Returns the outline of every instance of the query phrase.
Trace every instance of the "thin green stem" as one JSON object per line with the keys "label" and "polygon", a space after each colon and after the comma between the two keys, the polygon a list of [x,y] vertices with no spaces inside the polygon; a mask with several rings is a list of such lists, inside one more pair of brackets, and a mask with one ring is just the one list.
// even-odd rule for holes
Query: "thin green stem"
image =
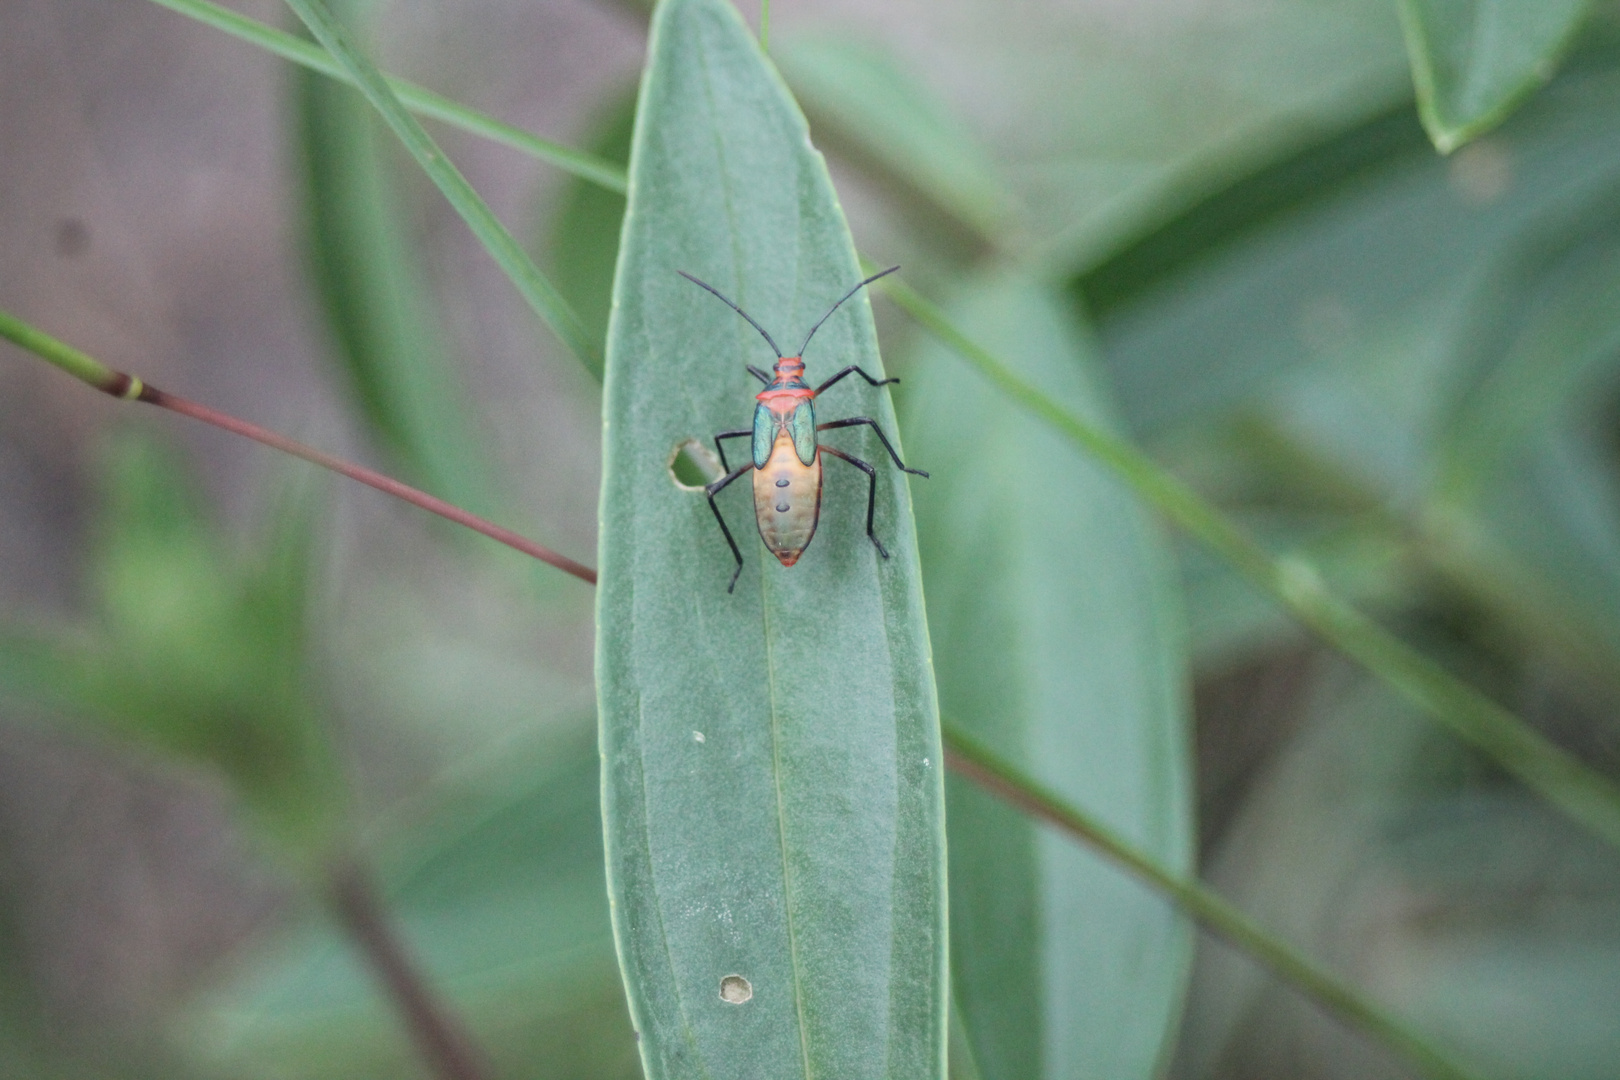
{"label": "thin green stem", "polygon": [[891,278],[884,282],[884,291],[917,322],[972,365],[1003,393],[1111,469],[1139,496],[1216,553],[1308,627],[1567,814],[1615,846],[1620,848],[1620,788],[1550,741],[1480,691],[1462,681],[1331,592],[1313,568],[1301,559],[1273,556],[1219,510],[1129,442],[1105,432],[1067,410],[953,326],[941,311],[910,287]]}
{"label": "thin green stem", "polygon": [[953,725],[941,725],[948,767],[1027,814],[1043,820],[1094,847],[1172,901],[1184,912],[1332,1012],[1405,1055],[1429,1076],[1449,1080],[1479,1080],[1480,1074],[1463,1065],[1353,987],[1254,923],[1232,904],[1198,882],[1185,879],[1162,866],[1101,823],[1069,803]]}
{"label": "thin green stem", "polygon": [[144,402],[195,419],[291,455],[391,495],[479,533],[594,585],[597,576],[593,569],[530,540],[520,534],[369,468],[335,457],[270,430],[159,389],[138,378],[109,367],[1,310],[0,335],[97,389],[117,398]]}
{"label": "thin green stem", "polygon": [[[404,80],[385,76],[387,84],[410,111],[512,148],[621,195],[627,191],[627,176],[622,166],[538,136]],[[356,86],[356,78],[321,47],[205,0],[152,0],[158,4],[316,72]]]}
{"label": "thin green stem", "polygon": [[572,308],[490,210],[486,204],[402,103],[378,69],[356,48],[345,29],[322,0],[286,0],[316,38],[349,74],[357,86],[498,264],[531,307],[588,370],[599,371],[602,363],[595,344]]}
{"label": "thin green stem", "polygon": [[120,374],[86,354],[37,329],[8,313],[0,310],[0,336],[47,361],[54,366],[100,391],[121,396],[131,384],[127,381],[120,383]]}
{"label": "thin green stem", "polygon": [[761,0],[759,36],[761,51],[769,53],[770,0]]}

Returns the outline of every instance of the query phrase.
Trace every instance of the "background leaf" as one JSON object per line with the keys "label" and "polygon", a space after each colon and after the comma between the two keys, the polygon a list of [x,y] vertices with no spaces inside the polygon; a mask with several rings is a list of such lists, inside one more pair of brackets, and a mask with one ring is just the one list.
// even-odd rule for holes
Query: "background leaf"
{"label": "background leaf", "polygon": [[[1617,93],[1611,79],[1590,68],[1574,71],[1527,106],[1519,122],[1448,160],[1439,160],[1418,140],[1408,117],[1409,138],[1384,137],[1382,149],[1340,182],[1315,185],[1306,201],[1287,199],[1234,230],[1209,233],[1182,225],[1174,248],[1159,255],[1161,269],[1098,314],[1098,330],[1126,419],[1149,438],[1179,424],[1204,419],[1279,387],[1281,378],[1304,368],[1358,387],[1339,404],[1341,410],[1382,391],[1386,427],[1433,407],[1437,365],[1446,360],[1457,321],[1503,245],[1574,207],[1593,206],[1620,173],[1620,128],[1611,122]],[[1410,483],[1417,449],[1410,437],[1368,439],[1364,473],[1386,475],[1394,468]],[[1271,197],[1266,184],[1250,184],[1242,193],[1258,203]],[[1186,215],[1230,211],[1212,201]],[[1086,293],[1087,274],[1075,282]]]}
{"label": "background leaf", "polygon": [[[403,937],[438,991],[451,1000],[507,1075],[631,1078],[640,1074],[618,979],[603,888],[598,758],[590,725],[576,723],[546,740],[540,750],[509,757],[499,769],[485,769],[461,793],[440,790],[425,826],[416,815],[393,817],[385,862],[391,908]],[[196,1059],[238,1077],[374,1078],[426,1075],[351,943],[315,911],[257,947],[256,960],[194,1010],[185,1026]]]}
{"label": "background leaf", "polygon": [[471,418],[470,404],[453,368],[437,320],[438,305],[416,261],[418,247],[410,233],[400,181],[404,176],[382,124],[357,90],[319,74],[296,68],[291,74],[296,146],[303,169],[303,240],[317,297],[334,345],[334,357],[370,430],[408,476],[461,506],[487,516],[498,505],[492,471]]}
{"label": "background leaf", "polygon": [[983,242],[995,244],[1011,221],[1012,200],[989,157],[924,88],[912,79],[896,59],[872,45],[828,37],[801,36],[780,43],[773,55],[815,123],[819,141],[841,147],[847,156],[870,163],[919,195]]}
{"label": "background leaf", "polygon": [[[549,247],[553,279],[561,295],[572,306],[600,346],[605,342],[611,306],[614,271],[617,261],[626,197],[585,179],[571,178],[564,188],[551,230]],[[601,159],[620,165],[627,165],[638,97],[633,89],[616,91],[596,119],[587,145]]]}
{"label": "background leaf", "polygon": [[[1604,289],[1604,243],[1620,161],[1606,49],[1581,53],[1567,73],[1492,136],[1444,161],[1434,158],[1409,116],[1376,121],[1237,183],[1076,279],[1077,294],[1100,298],[1099,337],[1127,418],[1182,472],[1192,476],[1278,549],[1301,551],[1351,594],[1392,603],[1414,586],[1412,526],[1439,486],[1462,483],[1456,464],[1506,438],[1529,439],[1567,413],[1545,404],[1553,386],[1570,384],[1536,358],[1557,355],[1561,370],[1595,372],[1576,381],[1599,412],[1610,304],[1587,302]],[[1564,566],[1573,582],[1604,564],[1606,488],[1577,485],[1556,453],[1532,482],[1493,473],[1488,505],[1452,517],[1457,536],[1435,552],[1442,562],[1456,542],[1484,548],[1475,566],[1440,567],[1449,577],[1514,608],[1534,639],[1591,670],[1594,659],[1572,657],[1593,634],[1548,631],[1549,621],[1603,623],[1580,603],[1540,598],[1547,570]],[[1193,553],[1187,562],[1200,655],[1211,665],[1261,641],[1297,638],[1297,630],[1220,567]],[[1510,344],[1531,396],[1498,373]],[[1576,499],[1555,513],[1544,505],[1557,490]],[[1262,442],[1232,436],[1244,428],[1268,432]],[[1603,452],[1584,434],[1584,461]],[[1593,414],[1580,430],[1595,433],[1603,422]],[[1408,514],[1388,521],[1391,504]],[[1341,176],[1321,171],[1338,160]]]}
{"label": "background leaf", "polygon": [[305,493],[285,492],[273,504],[273,522],[258,551],[246,556],[229,552],[223,535],[205,515],[190,478],[166,449],[142,437],[125,436],[108,455],[107,502],[92,580],[98,619],[72,630],[0,631],[0,688],[13,697],[62,712],[92,732],[128,742],[139,750],[215,770],[226,779],[254,827],[274,852],[305,871],[327,856],[344,826],[347,792],[328,729],[330,718],[310,656],[308,633],[314,505]]}
{"label": "background leaf", "polygon": [[[756,385],[741,365],[770,359],[755,331],[675,271],[699,274],[791,340],[861,277],[842,215],[801,116],[733,8],[719,0],[672,0],[656,13],[631,162],[631,192],[608,344],[597,654],[610,889],[620,956],[649,1077],[934,1077],[944,1074],[945,1006],[942,768],[927,638],[905,478],[880,460],[877,528],[894,557],[883,561],[863,535],[864,476],[830,466],[818,540],[792,570],[764,555],[749,526],[746,490],[721,498],[748,560],[734,596],[725,592],[732,562],[702,495],[676,486],[665,465],[677,442],[747,422]],[[864,295],[826,324],[811,349],[812,374],[852,362],[882,370]],[[831,393],[823,417],[869,412],[895,434],[893,414],[883,396],[858,383]],[[738,1006],[720,1000],[721,979],[734,973],[750,981],[753,998]],[[877,439],[857,434],[836,443],[870,457]]]}
{"label": "background leaf", "polygon": [[1563,52],[1592,7],[1591,0],[1399,0],[1421,116],[1437,148],[1447,153],[1499,123],[1520,100],[1552,77]]}
{"label": "background leaf", "polygon": [[[1193,849],[1186,654],[1174,565],[1156,525],[1129,492],[1061,436],[1031,419],[941,346],[930,343],[910,370],[904,410],[914,452],[938,471],[916,496],[943,713],[1177,872],[1190,871]],[[948,780],[953,986],[983,1079],[1156,1076],[1174,1030],[1190,962],[1190,931],[1162,899],[1070,839],[1044,830],[964,780]],[[1089,348],[1058,293],[1013,272],[970,279],[950,312],[954,324],[1082,416],[1108,424],[1111,416]]]}
{"label": "background leaf", "polygon": [[[1210,858],[1209,877],[1269,928],[1351,975],[1362,988],[1496,1078],[1609,1076],[1620,1036],[1610,1020],[1620,962],[1620,936],[1614,932],[1620,856],[1485,768],[1469,751],[1429,730],[1411,710],[1371,680],[1324,660],[1308,721],[1256,781],[1254,797]],[[1405,1074],[1383,1049],[1357,1041],[1223,946],[1201,953],[1177,1076],[1203,1076],[1229,1069],[1244,1075],[1289,1075],[1301,1060],[1313,1062],[1311,1074],[1331,1079]]]}

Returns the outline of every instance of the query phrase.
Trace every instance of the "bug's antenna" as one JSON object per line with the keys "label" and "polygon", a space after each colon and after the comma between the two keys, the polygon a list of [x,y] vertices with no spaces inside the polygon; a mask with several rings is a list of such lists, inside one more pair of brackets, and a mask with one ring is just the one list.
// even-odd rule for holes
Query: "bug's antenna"
{"label": "bug's antenna", "polygon": [[874,281],[900,269],[897,265],[880,272],[860,282],[834,304],[828,311],[811,329],[797,355],[802,356],[814,334],[825,321],[846,301],[862,288]]}
{"label": "bug's antenna", "polygon": [[766,330],[736,304],[722,294],[712,286],[688,273],[678,270],[677,273],[710,292],[733,309],[758,331],[764,337],[779,359],[784,355]]}

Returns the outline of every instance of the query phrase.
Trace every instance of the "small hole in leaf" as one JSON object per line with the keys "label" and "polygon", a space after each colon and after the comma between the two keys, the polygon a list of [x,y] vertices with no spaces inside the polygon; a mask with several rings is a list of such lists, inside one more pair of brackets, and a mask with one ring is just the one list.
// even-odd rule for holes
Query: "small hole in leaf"
{"label": "small hole in leaf", "polygon": [[718,458],[712,449],[692,437],[677,443],[671,450],[668,465],[672,480],[679,488],[689,491],[701,491],[709,483],[723,475]]}
{"label": "small hole in leaf", "polygon": [[720,985],[720,998],[724,1001],[731,1004],[743,1004],[752,998],[753,992],[751,985],[747,979],[737,973],[722,978]]}

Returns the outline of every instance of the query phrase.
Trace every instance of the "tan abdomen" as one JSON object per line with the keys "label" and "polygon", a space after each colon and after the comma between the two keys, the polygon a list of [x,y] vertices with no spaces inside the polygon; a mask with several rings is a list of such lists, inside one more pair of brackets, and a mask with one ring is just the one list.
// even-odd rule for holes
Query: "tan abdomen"
{"label": "tan abdomen", "polygon": [[763,467],[755,468],[753,479],[756,514],[760,534],[766,546],[784,566],[792,566],[811,541],[818,523],[821,492],[821,468],[819,447],[813,464],[806,466],[799,460],[792,440],[786,430],[779,430],[769,458]]}

